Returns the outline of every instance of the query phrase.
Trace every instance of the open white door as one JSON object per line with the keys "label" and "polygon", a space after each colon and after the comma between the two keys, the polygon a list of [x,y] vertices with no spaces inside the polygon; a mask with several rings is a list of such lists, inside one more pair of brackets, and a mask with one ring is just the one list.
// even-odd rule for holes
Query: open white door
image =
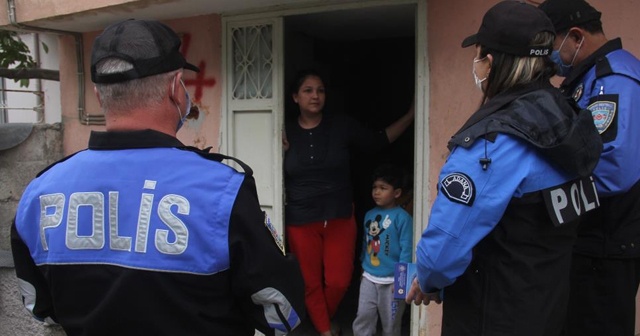
{"label": "open white door", "polygon": [[284,198],[282,166],[283,156],[282,146],[283,112],[283,50],[282,17],[275,17],[267,19],[244,21],[229,19],[223,20],[223,77],[225,81],[222,109],[221,152],[235,157],[246,163],[253,169],[261,207],[266,212],[279,233],[284,234],[283,218]]}

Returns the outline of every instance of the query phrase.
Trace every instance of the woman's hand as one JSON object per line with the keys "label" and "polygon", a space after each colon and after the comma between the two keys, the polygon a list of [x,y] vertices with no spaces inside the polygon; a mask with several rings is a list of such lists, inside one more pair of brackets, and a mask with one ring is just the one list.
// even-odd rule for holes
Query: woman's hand
{"label": "woman's hand", "polygon": [[410,289],[405,300],[409,305],[412,301],[416,305],[424,304],[427,305],[432,301],[436,302],[438,304],[442,303],[440,296],[440,291],[429,293],[423,293],[419,286],[417,276],[413,281]]}
{"label": "woman's hand", "polygon": [[411,124],[414,120],[415,116],[415,104],[413,101],[411,105],[407,112],[393,123],[385,128],[386,135],[390,143],[393,143]]}

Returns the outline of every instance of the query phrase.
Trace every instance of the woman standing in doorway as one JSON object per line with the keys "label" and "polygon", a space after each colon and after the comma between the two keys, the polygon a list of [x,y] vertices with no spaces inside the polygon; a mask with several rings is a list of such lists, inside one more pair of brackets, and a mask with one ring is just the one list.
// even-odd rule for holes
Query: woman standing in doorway
{"label": "woman standing in doorway", "polygon": [[414,118],[413,104],[407,113],[382,131],[375,131],[368,129],[349,116],[325,114],[323,110],[325,103],[325,85],[320,75],[313,71],[305,71],[298,75],[291,91],[294,102],[298,105],[300,113],[297,118],[286,124],[286,135],[284,139],[285,158],[284,162],[286,197],[285,215],[287,240],[290,249],[298,258],[305,282],[305,300],[309,316],[316,330],[323,336],[337,335],[331,329],[330,321],[348,288],[353,270],[357,229],[353,214],[353,205],[350,175],[350,150],[372,152],[384,148],[397,139],[411,124]]}

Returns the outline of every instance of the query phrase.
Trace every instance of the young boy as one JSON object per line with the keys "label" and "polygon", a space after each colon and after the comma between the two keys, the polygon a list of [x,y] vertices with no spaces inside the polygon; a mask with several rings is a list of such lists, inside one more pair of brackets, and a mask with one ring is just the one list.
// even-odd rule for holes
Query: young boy
{"label": "young boy", "polygon": [[376,334],[378,314],[380,318],[384,336],[400,335],[402,315],[405,307],[405,301],[394,300],[393,286],[394,278],[394,270],[396,262],[411,262],[413,249],[412,239],[413,233],[412,216],[401,207],[397,205],[397,201],[406,189],[404,172],[398,167],[393,165],[383,165],[374,170],[373,177],[372,195],[376,207],[367,212],[365,216],[363,248],[361,257],[363,269],[357,315],[352,327],[355,336],[371,336]]}

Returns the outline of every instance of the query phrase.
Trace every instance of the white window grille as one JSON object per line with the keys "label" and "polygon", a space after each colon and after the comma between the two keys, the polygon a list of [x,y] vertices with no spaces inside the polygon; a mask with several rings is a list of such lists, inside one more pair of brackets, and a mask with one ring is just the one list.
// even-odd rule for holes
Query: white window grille
{"label": "white window grille", "polygon": [[232,60],[233,64],[232,79],[232,100],[271,99],[273,95],[272,79],[273,73],[273,53],[272,32],[273,26],[269,24],[255,26],[232,28]]}

